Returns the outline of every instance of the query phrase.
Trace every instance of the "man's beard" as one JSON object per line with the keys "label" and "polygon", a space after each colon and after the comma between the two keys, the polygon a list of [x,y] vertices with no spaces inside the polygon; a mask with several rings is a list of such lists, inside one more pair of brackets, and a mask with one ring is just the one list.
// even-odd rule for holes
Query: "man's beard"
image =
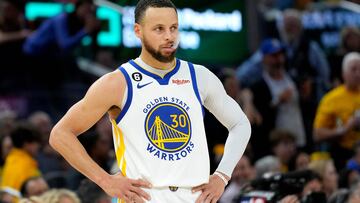
{"label": "man's beard", "polygon": [[161,53],[162,52],[156,50],[152,47],[150,45],[146,39],[144,37],[143,44],[145,48],[152,56],[152,57],[161,62],[166,63],[172,62],[174,60],[177,49],[170,54],[171,55],[165,56]]}

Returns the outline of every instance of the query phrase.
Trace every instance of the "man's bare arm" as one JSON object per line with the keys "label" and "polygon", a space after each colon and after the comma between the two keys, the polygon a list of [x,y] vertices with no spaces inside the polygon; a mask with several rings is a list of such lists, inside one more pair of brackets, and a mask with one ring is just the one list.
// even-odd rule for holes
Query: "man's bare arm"
{"label": "man's bare arm", "polygon": [[140,196],[148,198],[148,195],[139,188],[140,186],[147,187],[149,183],[137,180],[120,181],[126,179],[120,175],[111,176],[92,160],[77,138],[78,135],[84,132],[94,125],[111,107],[120,105],[126,85],[125,79],[120,71],[115,71],[102,77],[93,84],[89,89],[84,98],[74,105],[70,109],[60,121],[56,124],[51,133],[49,142],[51,146],[63,156],[72,166],[101,187],[110,195],[123,198],[128,201],[136,196]]}

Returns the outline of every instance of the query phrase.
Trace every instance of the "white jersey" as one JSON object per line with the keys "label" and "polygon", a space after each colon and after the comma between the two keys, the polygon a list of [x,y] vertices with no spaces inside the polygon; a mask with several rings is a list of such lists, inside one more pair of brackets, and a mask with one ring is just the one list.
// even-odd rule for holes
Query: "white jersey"
{"label": "white jersey", "polygon": [[141,178],[147,180],[155,187],[166,187],[170,186],[183,187],[192,187],[208,182],[210,171],[209,158],[203,120],[203,110],[199,92],[197,86],[194,66],[190,63],[177,59],[175,67],[163,77],[150,72],[146,70],[132,60],[124,64],[119,68],[125,77],[127,84],[127,98],[123,108],[118,118],[113,121],[113,130],[116,155],[119,167],[122,173],[130,178],[136,179]]}

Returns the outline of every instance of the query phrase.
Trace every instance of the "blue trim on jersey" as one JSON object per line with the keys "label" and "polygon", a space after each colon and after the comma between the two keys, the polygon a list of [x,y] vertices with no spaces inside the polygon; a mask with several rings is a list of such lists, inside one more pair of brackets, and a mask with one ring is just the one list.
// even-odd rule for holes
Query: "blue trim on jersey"
{"label": "blue trim on jersey", "polygon": [[163,78],[158,75],[157,75],[146,70],[140,66],[132,60],[131,60],[128,62],[138,70],[144,74],[145,74],[157,80],[160,85],[168,85],[169,83],[170,78],[179,70],[180,66],[180,60],[178,59],[176,59],[176,65],[174,69],[166,74],[165,75]]}
{"label": "blue trim on jersey", "polygon": [[202,111],[204,117],[205,115],[205,111],[202,104],[198,88],[197,83],[196,76],[193,64],[189,62],[188,61],[189,70],[190,68],[190,73],[191,75],[193,88],[197,98],[202,108]]}
{"label": "blue trim on jersey", "polygon": [[125,103],[124,107],[121,111],[119,115],[116,119],[116,122],[119,123],[124,116],[127,111],[128,110],[132,100],[133,93],[132,89],[132,85],[131,80],[128,74],[124,68],[123,67],[119,67],[119,69],[123,74],[126,80],[127,85],[128,89],[127,99]]}

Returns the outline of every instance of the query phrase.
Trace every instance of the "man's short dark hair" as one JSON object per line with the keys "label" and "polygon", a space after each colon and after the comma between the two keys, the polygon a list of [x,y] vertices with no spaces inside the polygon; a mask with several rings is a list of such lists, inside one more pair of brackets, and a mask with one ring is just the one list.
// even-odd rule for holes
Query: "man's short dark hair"
{"label": "man's short dark hair", "polygon": [[25,143],[31,143],[36,142],[40,143],[41,137],[40,133],[30,124],[25,122],[24,123],[20,123],[16,125],[15,129],[11,132],[10,136],[13,144],[15,148],[21,148],[23,147]]}
{"label": "man's short dark hair", "polygon": [[139,23],[142,19],[144,16],[145,12],[149,7],[158,8],[174,8],[176,12],[177,11],[175,6],[172,2],[171,0],[139,0],[139,1],[136,6],[135,11],[135,23]]}

